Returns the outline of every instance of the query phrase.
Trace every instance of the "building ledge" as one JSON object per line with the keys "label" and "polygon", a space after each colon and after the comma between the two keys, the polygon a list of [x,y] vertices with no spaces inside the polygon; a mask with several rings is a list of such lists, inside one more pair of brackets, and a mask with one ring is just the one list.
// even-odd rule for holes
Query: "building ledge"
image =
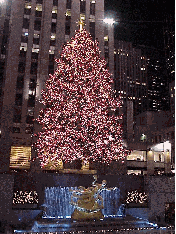
{"label": "building ledge", "polygon": [[97,170],[90,170],[86,169],[82,170],[74,169],[63,169],[59,170],[56,171],[54,169],[53,171],[51,170],[42,170],[45,172],[51,173],[49,172],[53,173],[52,172],[60,174],[97,174]]}
{"label": "building ledge", "polygon": [[[147,161],[143,161],[131,160],[127,160],[127,167],[131,167],[142,168],[146,168],[147,166]],[[153,162],[154,166],[154,168],[164,168],[165,164],[164,166],[164,162]]]}

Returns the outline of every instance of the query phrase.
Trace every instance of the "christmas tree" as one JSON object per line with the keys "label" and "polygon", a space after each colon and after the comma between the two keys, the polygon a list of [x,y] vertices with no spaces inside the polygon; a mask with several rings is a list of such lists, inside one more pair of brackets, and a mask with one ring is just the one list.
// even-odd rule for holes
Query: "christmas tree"
{"label": "christmas tree", "polygon": [[105,163],[109,163],[113,160],[117,160],[121,159],[123,161],[128,152],[123,145],[122,136],[122,129],[119,120],[123,117],[117,115],[121,103],[115,96],[112,86],[113,80],[106,66],[106,61],[100,57],[100,51],[98,47],[98,43],[93,41],[90,34],[84,29],[79,29],[76,33],[74,38],[64,46],[59,59],[56,59],[57,67],[54,74],[49,76],[46,82],[46,89],[42,91],[42,102],[44,106],[39,115],[38,121],[42,126],[42,131],[38,133],[38,139],[36,143],[38,156],[41,160],[41,165],[44,169],[48,165],[56,165],[61,160],[67,162],[71,162],[77,159],[81,159],[82,161],[97,160]]}

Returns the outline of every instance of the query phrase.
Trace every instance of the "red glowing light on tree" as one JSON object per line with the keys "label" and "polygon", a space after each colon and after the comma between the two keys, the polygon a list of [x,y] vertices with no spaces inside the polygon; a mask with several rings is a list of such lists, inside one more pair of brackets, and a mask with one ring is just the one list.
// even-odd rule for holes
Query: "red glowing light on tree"
{"label": "red glowing light on tree", "polygon": [[45,167],[49,162],[54,161],[56,162],[61,159],[66,162],[70,162],[76,159],[88,161],[89,159],[108,163],[113,160],[124,159],[128,152],[125,148],[122,141],[122,129],[119,120],[123,117],[116,114],[121,104],[119,100],[115,97],[112,87],[113,80],[109,72],[106,67],[106,61],[100,58],[100,51],[96,42],[92,41],[90,34],[84,29],[80,31],[77,31],[74,38],[64,46],[60,58],[56,60],[57,68],[53,76],[51,74],[46,82],[46,89],[42,91],[42,102],[44,106],[39,115],[38,121],[42,126],[42,131],[38,133],[38,139],[36,143],[38,155],[42,162],[42,167]]}

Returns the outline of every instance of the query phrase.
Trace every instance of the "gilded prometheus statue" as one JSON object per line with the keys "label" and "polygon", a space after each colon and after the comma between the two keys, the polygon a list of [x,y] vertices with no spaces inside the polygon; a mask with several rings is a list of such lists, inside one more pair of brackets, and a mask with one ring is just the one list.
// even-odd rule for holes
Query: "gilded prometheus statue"
{"label": "gilded prometheus statue", "polygon": [[[71,199],[71,204],[76,207],[75,208],[74,212],[72,214],[72,219],[76,220],[95,219],[101,219],[104,217],[101,210],[103,209],[103,199],[100,195],[101,190],[105,187],[106,183],[105,179],[104,181],[103,179],[102,184],[95,183],[95,181],[93,182],[91,187],[86,188],[82,186],[79,186],[77,190],[71,190],[73,193]],[[77,198],[77,202],[75,202],[74,203],[73,198]]]}

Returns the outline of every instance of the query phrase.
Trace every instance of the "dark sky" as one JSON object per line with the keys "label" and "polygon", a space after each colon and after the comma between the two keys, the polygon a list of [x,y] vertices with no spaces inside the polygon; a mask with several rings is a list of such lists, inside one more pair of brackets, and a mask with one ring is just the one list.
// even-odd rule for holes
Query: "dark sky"
{"label": "dark sky", "polygon": [[[105,0],[105,12],[111,13],[115,13],[116,20],[120,23],[115,25],[115,37],[119,40],[129,41],[133,42],[134,46],[144,45],[149,48],[155,48],[158,50],[162,50],[164,44],[163,31],[166,25],[175,29],[175,0]],[[167,18],[168,24],[165,23]]]}

